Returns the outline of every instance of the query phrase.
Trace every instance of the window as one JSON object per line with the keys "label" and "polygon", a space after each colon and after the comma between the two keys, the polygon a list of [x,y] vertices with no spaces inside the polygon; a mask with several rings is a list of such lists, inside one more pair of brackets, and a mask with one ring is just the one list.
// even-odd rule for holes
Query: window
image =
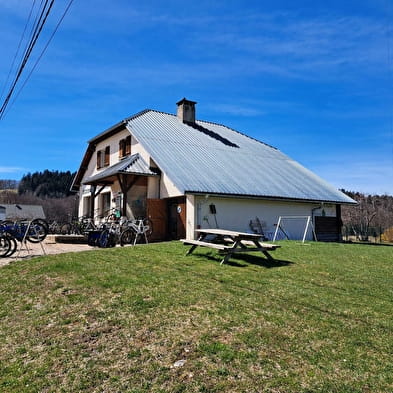
{"label": "window", "polygon": [[110,162],[110,148],[108,145],[105,149],[97,151],[97,169],[99,169],[106,166],[109,166]]}
{"label": "window", "polygon": [[131,137],[130,135],[125,138],[119,141],[119,159],[121,159],[131,154]]}
{"label": "window", "polygon": [[103,217],[105,217],[109,215],[111,210],[111,193],[107,192],[109,193],[103,193],[101,197],[101,213]]}
{"label": "window", "polygon": [[84,197],[83,198],[83,211],[82,215],[88,217],[90,214],[90,210],[91,198],[90,196],[86,196]]}

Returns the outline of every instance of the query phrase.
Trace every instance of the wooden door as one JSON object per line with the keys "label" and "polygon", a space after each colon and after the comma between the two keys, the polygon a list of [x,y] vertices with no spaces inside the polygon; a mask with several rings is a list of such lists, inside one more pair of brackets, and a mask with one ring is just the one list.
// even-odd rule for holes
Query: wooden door
{"label": "wooden door", "polygon": [[315,216],[315,228],[316,236],[318,241],[335,242],[339,241],[338,221],[337,217]]}
{"label": "wooden door", "polygon": [[167,205],[166,200],[158,199],[147,199],[147,216],[152,222],[153,227],[152,240],[154,241],[165,240],[167,237]]}
{"label": "wooden door", "polygon": [[177,240],[186,237],[186,206],[185,197],[180,197],[176,198],[171,198],[167,200],[168,206],[168,235],[171,240]]}

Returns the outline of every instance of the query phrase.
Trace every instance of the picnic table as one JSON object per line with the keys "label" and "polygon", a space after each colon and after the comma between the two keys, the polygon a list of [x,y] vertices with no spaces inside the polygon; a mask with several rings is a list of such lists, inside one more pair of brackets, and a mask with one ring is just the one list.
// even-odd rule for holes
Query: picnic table
{"label": "picnic table", "polygon": [[219,253],[224,255],[224,257],[220,263],[221,264],[228,261],[233,254],[237,253],[241,253],[259,251],[269,260],[274,260],[274,258],[268,253],[280,247],[279,245],[260,242],[262,235],[258,234],[219,229],[197,229],[196,231],[199,235],[197,240],[187,239],[183,239],[179,240],[185,245],[191,245],[191,248],[187,251],[186,255],[190,255],[198,246],[212,248],[218,250]]}

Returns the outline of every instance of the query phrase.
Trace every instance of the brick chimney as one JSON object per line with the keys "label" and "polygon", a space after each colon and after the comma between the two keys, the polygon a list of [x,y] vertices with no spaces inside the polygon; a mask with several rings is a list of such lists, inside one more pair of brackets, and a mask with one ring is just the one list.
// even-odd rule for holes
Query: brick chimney
{"label": "brick chimney", "polygon": [[195,123],[195,106],[196,102],[188,100],[184,98],[178,102],[177,103],[177,116],[180,121],[184,123]]}

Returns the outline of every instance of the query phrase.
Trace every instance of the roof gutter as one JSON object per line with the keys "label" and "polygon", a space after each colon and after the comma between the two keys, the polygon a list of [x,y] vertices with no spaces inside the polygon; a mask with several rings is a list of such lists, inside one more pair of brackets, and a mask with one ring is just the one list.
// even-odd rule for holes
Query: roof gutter
{"label": "roof gutter", "polygon": [[301,199],[299,198],[290,198],[275,196],[264,196],[241,194],[232,194],[216,193],[196,191],[185,191],[185,194],[203,195],[207,195],[224,198],[233,198],[256,199],[260,199],[272,201],[290,202],[305,203],[310,203],[319,204],[324,203],[328,204],[351,205],[357,205],[356,201],[351,202],[326,200]]}

